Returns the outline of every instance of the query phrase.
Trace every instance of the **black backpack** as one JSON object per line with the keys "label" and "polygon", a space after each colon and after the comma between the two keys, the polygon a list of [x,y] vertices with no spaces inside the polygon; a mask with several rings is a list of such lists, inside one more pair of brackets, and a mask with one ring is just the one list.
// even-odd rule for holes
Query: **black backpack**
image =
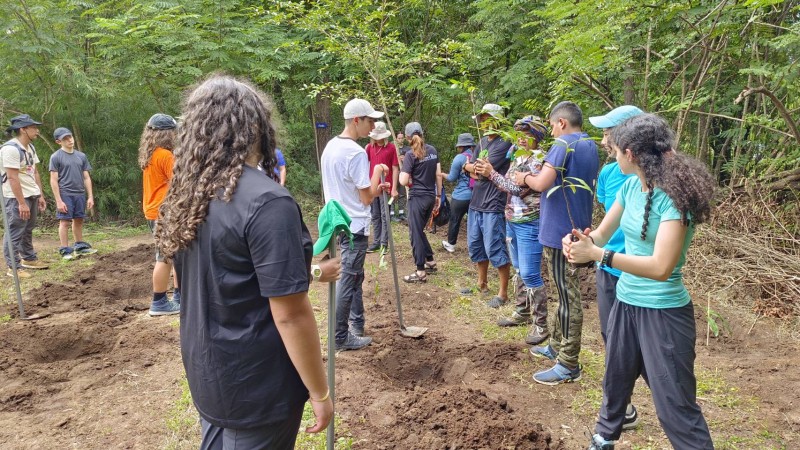
{"label": "black backpack", "polygon": [[449,223],[450,215],[450,203],[446,195],[445,191],[443,186],[441,194],[441,199],[439,208],[438,213],[434,215],[433,219],[433,223],[437,226],[444,226]]}

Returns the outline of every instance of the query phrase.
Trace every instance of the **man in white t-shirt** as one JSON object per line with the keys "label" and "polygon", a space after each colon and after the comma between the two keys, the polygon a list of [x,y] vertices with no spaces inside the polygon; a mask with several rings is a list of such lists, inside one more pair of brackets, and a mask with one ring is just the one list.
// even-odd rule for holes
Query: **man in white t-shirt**
{"label": "man in white t-shirt", "polygon": [[[36,167],[39,160],[32,142],[39,136],[39,123],[26,114],[22,114],[11,119],[10,125],[6,130],[7,134],[15,137],[0,146],[0,174],[2,175],[3,195],[6,208],[6,218],[14,251],[12,256],[7,239],[3,238],[5,259],[9,268],[7,275],[12,276],[12,257],[18,266],[31,269],[45,269],[49,266],[38,259],[32,243],[32,231],[35,226],[38,213],[45,210],[46,204],[43,193],[41,179]],[[30,273],[18,269],[17,275],[22,278],[30,277]]]}
{"label": "man in white t-shirt", "polygon": [[364,267],[371,217],[369,204],[389,186],[389,182],[381,183],[381,175],[387,172],[388,168],[382,164],[376,166],[371,179],[369,175],[369,165],[366,150],[355,140],[368,137],[374,127],[375,119],[383,117],[384,113],[376,111],[366,100],[356,98],[348,102],[344,109],[345,128],[342,133],[329,141],[321,155],[321,169],[325,201],[336,200],[343,206],[352,220],[350,230],[353,234],[352,247],[348,237],[344,235],[339,236],[342,271],[337,287],[336,310],[336,350],[357,350],[371,344],[372,338],[364,336],[364,314],[362,285],[364,278]]}

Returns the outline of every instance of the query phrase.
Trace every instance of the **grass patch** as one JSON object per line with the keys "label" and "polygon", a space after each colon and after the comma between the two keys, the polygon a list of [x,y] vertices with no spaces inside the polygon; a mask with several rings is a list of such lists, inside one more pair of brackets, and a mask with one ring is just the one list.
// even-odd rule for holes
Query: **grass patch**
{"label": "grass patch", "polygon": [[12,319],[12,318],[10,314],[7,314],[0,316],[0,324],[5,324],[9,323]]}
{"label": "grass patch", "polygon": [[714,371],[703,369],[696,370],[697,386],[697,395],[700,399],[710,402],[719,407],[729,409],[733,408],[742,409],[742,411],[750,411],[754,410],[756,402],[754,398],[742,395],[737,387],[729,386],[716,368]]}
{"label": "grass patch", "polygon": [[572,410],[577,414],[581,415],[586,412],[590,412],[592,417],[599,411],[602,401],[603,394],[602,389],[602,381],[605,369],[604,362],[604,354],[601,352],[596,352],[590,349],[583,347],[580,353],[580,359],[582,366],[582,374],[579,382],[580,388],[580,393],[574,396],[571,406]]}
{"label": "grass patch", "polygon": [[197,411],[193,405],[187,379],[184,374],[180,381],[181,391],[180,396],[169,411],[165,420],[167,429],[170,432],[164,447],[167,450],[179,450],[199,447],[200,437],[200,429]]}

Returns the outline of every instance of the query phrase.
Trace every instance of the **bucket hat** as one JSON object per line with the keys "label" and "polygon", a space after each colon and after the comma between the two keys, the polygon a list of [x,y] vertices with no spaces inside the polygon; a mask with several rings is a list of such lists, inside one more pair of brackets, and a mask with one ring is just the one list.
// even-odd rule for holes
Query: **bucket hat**
{"label": "bucket hat", "polygon": [[34,125],[42,125],[42,123],[34,120],[27,114],[21,114],[10,119],[10,125],[7,129],[7,131],[17,130],[23,128]]}
{"label": "bucket hat", "polygon": [[380,140],[388,138],[391,134],[389,130],[386,128],[386,124],[380,121],[375,123],[374,129],[370,132],[369,137],[375,140]]}
{"label": "bucket hat", "polygon": [[177,126],[177,122],[173,117],[166,114],[157,113],[151,116],[147,123],[147,128],[157,130],[162,130],[175,129]]}
{"label": "bucket hat", "polygon": [[458,136],[457,140],[456,147],[474,147],[475,143],[474,138],[471,133],[463,133]]}

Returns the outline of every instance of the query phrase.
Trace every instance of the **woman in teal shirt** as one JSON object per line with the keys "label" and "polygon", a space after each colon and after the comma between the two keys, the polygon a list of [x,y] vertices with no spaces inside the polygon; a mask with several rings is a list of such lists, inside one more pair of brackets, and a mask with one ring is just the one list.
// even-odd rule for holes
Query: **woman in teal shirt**
{"label": "woman in teal shirt", "polygon": [[[621,432],[627,404],[637,378],[640,374],[650,386],[658,418],[673,447],[679,449],[714,449],[707,424],[696,400],[696,381],[694,370],[696,332],[693,307],[690,296],[683,283],[681,270],[696,226],[709,218],[715,183],[704,164],[675,150],[675,135],[663,118],[650,113],[631,118],[612,130],[610,142],[622,172],[636,175],[625,182],[617,196],[617,200],[596,230],[574,231],[563,239],[563,251],[570,262],[580,263],[594,260],[605,266],[623,271],[617,286],[617,301],[612,308],[607,325],[606,370],[603,382],[603,403],[589,450],[612,450]],[[619,227],[624,234],[626,254],[618,254],[602,247]]]}

